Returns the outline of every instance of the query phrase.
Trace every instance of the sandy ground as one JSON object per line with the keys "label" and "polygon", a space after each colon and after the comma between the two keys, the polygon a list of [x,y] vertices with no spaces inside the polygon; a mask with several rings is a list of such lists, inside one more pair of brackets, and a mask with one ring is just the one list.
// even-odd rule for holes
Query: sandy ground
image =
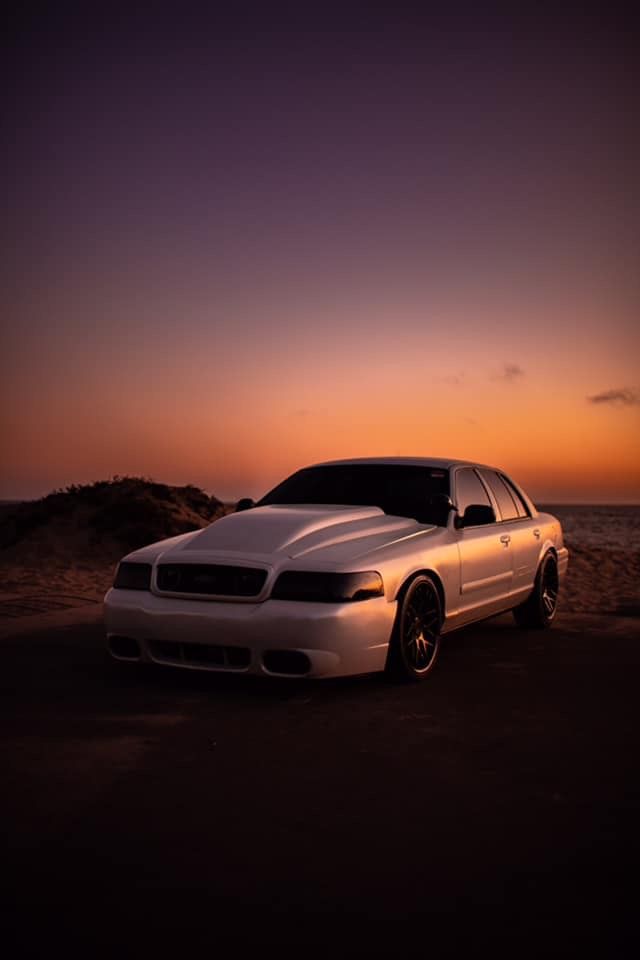
{"label": "sandy ground", "polygon": [[640,621],[637,617],[638,558],[575,552],[556,625],[548,632],[520,631],[508,615],[449,636],[437,669],[426,684],[397,688],[375,677],[320,683],[272,682],[115,664],[105,655],[100,600],[111,579],[112,563],[59,568],[15,563],[2,585],[0,639],[3,656],[0,738],[4,940],[14,939],[9,956],[28,956],[63,945],[67,955],[243,954],[275,947],[279,954],[319,956],[408,954],[417,942],[432,955],[576,956],[596,947],[606,956],[630,956],[638,945],[636,914],[640,784],[640,726],[637,715]]}

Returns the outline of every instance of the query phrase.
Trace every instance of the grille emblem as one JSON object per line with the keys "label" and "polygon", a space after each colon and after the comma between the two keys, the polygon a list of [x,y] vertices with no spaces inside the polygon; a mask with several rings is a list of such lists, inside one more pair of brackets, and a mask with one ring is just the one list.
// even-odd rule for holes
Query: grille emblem
{"label": "grille emblem", "polygon": [[194,576],[193,580],[195,586],[208,588],[208,592],[215,592],[217,580],[216,575],[204,573],[199,573]]}

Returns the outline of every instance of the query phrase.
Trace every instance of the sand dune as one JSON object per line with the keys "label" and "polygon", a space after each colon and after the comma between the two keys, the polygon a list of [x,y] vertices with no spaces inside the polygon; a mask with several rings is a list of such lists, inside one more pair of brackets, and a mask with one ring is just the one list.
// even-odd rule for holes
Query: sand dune
{"label": "sand dune", "polygon": [[205,526],[231,509],[194,486],[171,486],[140,478],[125,477],[84,486],[75,486],[51,494],[41,500],[17,505],[5,505],[0,513],[0,616],[14,617],[39,613],[46,609],[100,602],[111,584],[118,559],[131,550],[148,543]]}

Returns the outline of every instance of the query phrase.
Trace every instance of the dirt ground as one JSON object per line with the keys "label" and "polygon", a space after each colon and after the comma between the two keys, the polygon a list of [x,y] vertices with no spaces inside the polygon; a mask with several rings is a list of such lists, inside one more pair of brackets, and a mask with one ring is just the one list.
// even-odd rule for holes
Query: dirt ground
{"label": "dirt ground", "polygon": [[2,638],[2,822],[4,826],[4,938],[14,938],[9,957],[55,951],[90,956],[242,955],[259,950],[305,956],[459,955],[574,956],[596,947],[607,957],[632,955],[638,939],[636,915],[640,788],[637,679],[640,663],[639,620],[564,613],[550,632],[519,631],[508,615],[447,637],[439,665],[427,682],[402,688],[375,677],[317,683],[275,682],[114,664],[105,653],[98,605],[15,620]]}

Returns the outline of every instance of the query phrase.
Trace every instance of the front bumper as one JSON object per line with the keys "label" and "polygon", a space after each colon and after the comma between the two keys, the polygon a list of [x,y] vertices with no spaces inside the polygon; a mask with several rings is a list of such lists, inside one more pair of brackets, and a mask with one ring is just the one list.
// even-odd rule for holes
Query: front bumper
{"label": "front bumper", "polygon": [[[191,600],[161,597],[149,592],[114,589],[107,593],[104,603],[107,642],[111,653],[116,659],[169,665],[192,669],[279,676],[302,675],[312,678],[352,675],[384,670],[397,604],[382,597],[353,603],[335,604],[272,600],[256,603]],[[306,669],[285,670],[287,658],[281,652],[301,654],[296,663],[308,664]],[[119,642],[118,637],[134,641],[129,645]]]}

